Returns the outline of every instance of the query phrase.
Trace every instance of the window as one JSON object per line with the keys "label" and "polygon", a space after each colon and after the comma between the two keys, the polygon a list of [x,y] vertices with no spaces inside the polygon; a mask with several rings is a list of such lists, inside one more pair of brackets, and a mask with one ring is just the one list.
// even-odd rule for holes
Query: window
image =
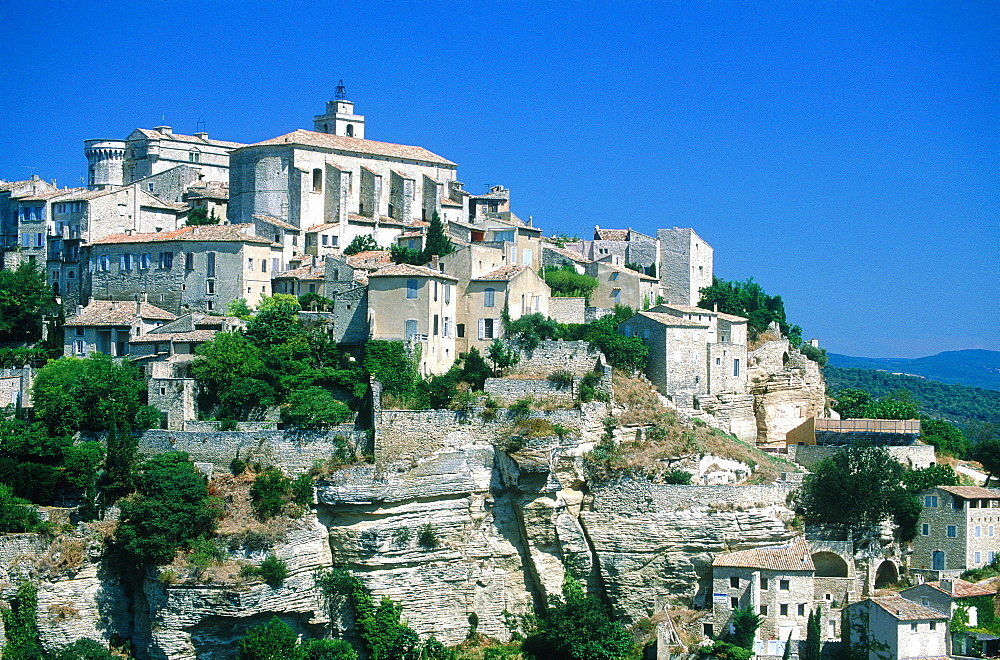
{"label": "window", "polygon": [[788,604],[780,604],[779,607],[779,615],[782,616],[788,616]]}
{"label": "window", "polygon": [[925,523],[921,525],[921,535],[926,536],[930,535],[929,534],[929,524]]}
{"label": "window", "polygon": [[954,525],[947,525],[946,536],[949,538],[957,538],[957,527]]}
{"label": "window", "polygon": [[491,318],[479,319],[479,339],[493,339],[497,338],[496,332],[497,326],[496,320]]}
{"label": "window", "polygon": [[740,580],[739,577],[733,576],[734,577],[730,577],[730,587],[733,588],[739,588],[740,584]]}
{"label": "window", "polygon": [[267,259],[261,259],[261,272],[267,272]]}
{"label": "window", "polygon": [[935,621],[931,621],[929,624],[929,628],[931,631],[935,631],[936,629],[937,624]]}
{"label": "window", "polygon": [[[988,528],[988,534],[987,534],[990,538],[994,537],[994,526],[990,525]],[[69,272],[72,273],[72,271]]]}
{"label": "window", "polygon": [[938,497],[935,495],[926,495],[924,499],[924,506],[927,508],[933,508],[938,506]]}
{"label": "window", "polygon": [[131,271],[132,267],[133,260],[131,254],[121,254],[120,257],[120,271]]}
{"label": "window", "polygon": [[981,558],[981,552],[978,551],[974,553],[974,564],[978,565],[982,563]]}
{"label": "window", "polygon": [[323,177],[322,170],[318,168],[313,169],[312,176],[312,193],[322,193],[322,181]]}
{"label": "window", "polygon": [[790,584],[788,579],[783,579],[779,580],[779,590],[786,591],[788,591],[790,587]]}
{"label": "window", "polygon": [[450,304],[451,300],[451,286],[448,282],[443,285],[444,289],[444,304]]}
{"label": "window", "polygon": [[328,235],[322,235],[322,243],[323,247],[328,245],[329,237]]}
{"label": "window", "polygon": [[252,271],[253,267],[253,258],[248,256],[247,261],[247,269]]}
{"label": "window", "polygon": [[703,635],[708,638],[714,637],[713,632],[713,624],[709,623],[703,623]]}
{"label": "window", "polygon": [[148,183],[147,185],[147,189],[149,192],[153,192],[154,190],[154,184],[152,183]]}
{"label": "window", "polygon": [[[196,151],[191,151],[193,152],[189,152],[189,162],[196,163],[200,162],[200,152]],[[149,185],[152,186],[152,184]]]}
{"label": "window", "polygon": [[84,355],[85,351],[85,340],[75,340],[73,343],[73,352],[77,355]]}
{"label": "window", "polygon": [[611,282],[612,281],[617,281],[619,278],[619,273],[617,272],[613,272],[610,277]]}
{"label": "window", "polygon": [[67,274],[67,278],[70,279],[74,279],[75,277],[75,271],[73,270],[69,270]]}
{"label": "window", "polygon": [[139,256],[138,268],[142,270],[146,270],[150,269],[151,257],[150,253],[141,253]]}
{"label": "window", "polygon": [[215,280],[206,280],[206,294],[210,295],[215,294]]}
{"label": "window", "polygon": [[45,243],[44,234],[43,232],[39,232],[35,234],[36,241],[35,243],[36,247],[43,247]]}
{"label": "window", "polygon": [[533,260],[533,251],[529,249],[524,249],[522,253],[523,257],[522,265],[529,267],[532,266]]}
{"label": "window", "polygon": [[495,307],[495,289],[491,288],[486,288],[484,291],[484,307]]}
{"label": "window", "polygon": [[760,587],[763,591],[768,589],[768,579],[763,577],[761,577],[760,582]]}
{"label": "window", "polygon": [[26,248],[30,247],[31,243],[31,235],[28,233],[23,233],[22,236],[22,247]]}
{"label": "window", "polygon": [[806,615],[806,605],[804,604],[798,604],[797,609],[797,615],[801,617]]}
{"label": "window", "polygon": [[338,244],[338,237],[334,235],[335,236],[330,236],[331,243],[331,247],[332,246],[336,247]]}
{"label": "window", "polygon": [[444,317],[443,324],[443,328],[442,337],[451,337],[451,317]]}
{"label": "window", "polygon": [[613,303],[617,305],[621,303],[621,289],[615,288],[612,292]]}
{"label": "window", "polygon": [[981,537],[982,527],[978,525],[977,524],[974,528],[974,535],[977,539]]}
{"label": "window", "polygon": [[733,359],[733,377],[739,377],[740,373],[740,363],[739,359]]}
{"label": "window", "polygon": [[911,623],[910,626],[912,632],[916,632],[918,628],[918,624],[916,623]]}
{"label": "window", "polygon": [[77,326],[75,329],[75,335],[78,336],[84,336],[84,328],[81,326]]}
{"label": "window", "polygon": [[439,284],[435,279],[433,282],[433,301],[436,302],[438,301],[438,292]]}
{"label": "window", "polygon": [[110,269],[110,257],[106,255],[98,256],[97,266],[99,271],[104,272],[108,272]]}
{"label": "window", "polygon": [[412,340],[415,336],[417,332],[417,323],[416,319],[406,319],[404,326],[404,335],[407,340]]}
{"label": "window", "polygon": [[208,300],[210,301],[206,301],[206,309],[211,312],[214,308],[214,301]]}
{"label": "window", "polygon": [[760,605],[760,615],[763,616],[767,616],[768,612],[768,607],[769,606],[761,604],[763,605]]}
{"label": "window", "polygon": [[[272,272],[277,273],[280,269],[280,259],[276,257],[273,257],[271,266]],[[333,277],[336,279],[336,276]]]}
{"label": "window", "polygon": [[435,314],[433,317],[433,335],[437,336],[439,333],[439,315]]}
{"label": "window", "polygon": [[415,299],[419,296],[417,294],[418,288],[418,279],[407,279],[407,299]]}
{"label": "window", "polygon": [[456,327],[456,331],[457,337],[461,338],[465,337],[465,324],[457,324]]}
{"label": "window", "polygon": [[161,252],[159,255],[159,268],[165,270],[172,268],[173,254],[172,252]]}
{"label": "window", "polygon": [[626,325],[625,327],[624,325],[624,335],[627,337],[632,337],[633,335],[633,331],[631,326]]}
{"label": "window", "polygon": [[731,609],[735,609],[734,610],[739,608],[739,599],[736,597],[731,597],[730,599],[730,603]]}
{"label": "window", "polygon": [[215,277],[216,272],[216,253],[212,252],[208,252],[206,255],[206,277]]}
{"label": "window", "polygon": [[349,137],[354,137],[354,128],[352,124],[347,124],[346,127],[346,135]]}
{"label": "window", "polygon": [[185,266],[186,270],[194,270],[194,253],[189,252],[185,254]]}

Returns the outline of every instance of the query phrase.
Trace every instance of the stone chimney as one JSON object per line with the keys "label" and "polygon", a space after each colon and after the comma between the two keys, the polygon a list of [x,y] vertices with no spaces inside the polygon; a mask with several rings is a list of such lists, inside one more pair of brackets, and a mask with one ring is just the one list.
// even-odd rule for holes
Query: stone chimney
{"label": "stone chimney", "polygon": [[208,140],[209,135],[207,132],[201,131],[202,132],[198,132],[194,133],[194,137],[201,139],[207,142]]}
{"label": "stone chimney", "polygon": [[164,135],[172,135],[172,129],[170,126],[162,125],[154,128],[154,130]]}
{"label": "stone chimney", "polygon": [[435,254],[431,258],[431,268],[436,271],[440,271],[439,264],[439,256]]}
{"label": "stone chimney", "polygon": [[951,579],[940,579],[940,588],[944,591],[950,595],[954,595],[954,581]]}

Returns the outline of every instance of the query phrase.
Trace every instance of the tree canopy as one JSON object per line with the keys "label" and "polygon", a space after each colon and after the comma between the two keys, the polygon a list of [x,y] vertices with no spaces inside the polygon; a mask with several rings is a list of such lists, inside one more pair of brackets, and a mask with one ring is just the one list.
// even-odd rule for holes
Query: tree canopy
{"label": "tree canopy", "polygon": [[44,315],[57,313],[58,307],[52,290],[47,283],[44,269],[33,263],[23,263],[14,270],[0,270],[0,343],[9,342],[33,342],[41,339]]}
{"label": "tree canopy", "polygon": [[780,295],[772,296],[766,294],[761,286],[751,278],[743,281],[727,281],[713,277],[713,285],[700,289],[701,299],[697,306],[707,309],[712,309],[717,305],[718,311],[747,318],[751,339],[755,339],[757,335],[764,332],[772,322],[777,322],[782,332],[794,347],[801,345],[801,327],[787,323],[783,301]]}
{"label": "tree canopy", "polygon": [[543,271],[543,277],[546,283],[550,288],[553,297],[579,297],[588,298],[597,287],[599,283],[597,279],[587,275],[578,273],[570,263],[564,262],[563,266],[546,266]]}
{"label": "tree canopy", "polygon": [[355,236],[347,246],[343,249],[343,253],[346,257],[366,251],[379,250],[383,249],[378,244],[374,236],[370,234],[368,235],[361,235]]}

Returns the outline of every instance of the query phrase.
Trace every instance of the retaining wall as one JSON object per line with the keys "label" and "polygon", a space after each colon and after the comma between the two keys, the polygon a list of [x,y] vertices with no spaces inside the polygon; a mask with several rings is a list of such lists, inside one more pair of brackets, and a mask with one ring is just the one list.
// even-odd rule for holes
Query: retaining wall
{"label": "retaining wall", "polygon": [[626,515],[642,512],[653,512],[665,510],[688,510],[698,508],[718,509],[735,508],[764,508],[772,506],[786,506],[787,495],[797,486],[793,484],[730,486],[719,485],[703,486],[653,484],[638,480],[626,480],[615,484],[596,488],[593,492],[593,508],[604,513],[615,513]]}

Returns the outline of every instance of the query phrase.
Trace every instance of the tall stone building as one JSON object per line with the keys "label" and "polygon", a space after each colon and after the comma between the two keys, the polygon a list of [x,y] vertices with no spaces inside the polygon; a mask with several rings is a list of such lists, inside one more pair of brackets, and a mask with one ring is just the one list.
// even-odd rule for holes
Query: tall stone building
{"label": "tall stone building", "polygon": [[657,239],[659,246],[659,260],[660,268],[658,274],[665,302],[677,305],[697,305],[700,300],[700,288],[711,286],[713,279],[713,249],[692,228],[675,228],[668,229],[657,229]]}

